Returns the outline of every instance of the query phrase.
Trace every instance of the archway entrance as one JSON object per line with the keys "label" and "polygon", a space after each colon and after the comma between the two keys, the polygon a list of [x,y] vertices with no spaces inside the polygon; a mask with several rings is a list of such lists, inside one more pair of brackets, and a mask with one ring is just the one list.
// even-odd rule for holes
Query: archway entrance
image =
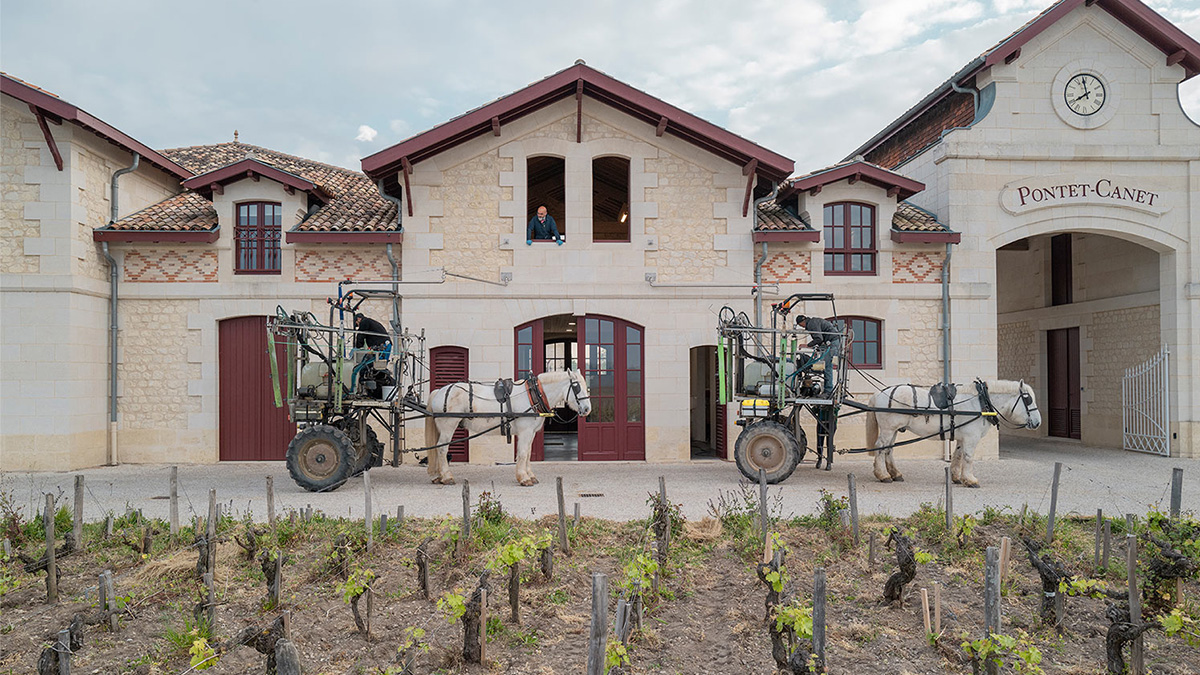
{"label": "archway entrance", "polygon": [[1142,363],[1158,352],[1162,343],[1159,299],[1160,253],[1142,245],[1104,234],[1077,231],[1042,234],[1020,239],[996,250],[998,376],[1003,379],[1024,380],[1034,386],[1048,422],[1037,432],[1001,430],[1004,434],[1049,436],[1082,441],[1085,446],[1122,447],[1122,412],[1121,381],[1126,368]]}
{"label": "archway entrance", "polygon": [[584,370],[592,400],[592,414],[581,420],[568,408],[559,409],[535,441],[531,454],[532,460],[640,460],[645,458],[644,389],[644,328],[622,319],[599,315],[574,316],[563,314],[538,319],[515,327],[515,378],[529,378],[550,370],[576,368]]}

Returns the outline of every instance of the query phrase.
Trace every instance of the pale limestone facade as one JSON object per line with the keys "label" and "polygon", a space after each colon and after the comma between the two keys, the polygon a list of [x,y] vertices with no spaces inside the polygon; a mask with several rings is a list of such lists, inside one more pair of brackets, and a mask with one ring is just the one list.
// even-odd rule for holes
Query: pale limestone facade
{"label": "pale limestone facade", "polygon": [[[3,131],[2,166],[3,221],[0,225],[0,432],[0,468],[66,469],[103,464],[110,458],[110,428],[108,420],[108,269],[98,244],[92,241],[92,229],[109,222],[109,183],[112,173],[132,163],[132,154],[74,124],[48,125],[63,159],[63,170],[58,170],[29,106],[3,95],[0,120]],[[178,188],[172,176],[145,164],[137,172],[122,178],[121,215],[126,215],[173,194]]]}
{"label": "pale limestone facade", "polygon": [[[928,185],[911,200],[963,233],[952,259],[953,373],[959,381],[974,376],[1022,377],[1035,384],[1043,406],[1047,392],[1047,330],[1080,327],[1083,443],[1120,447],[1120,377],[1125,367],[1139,363],[1165,343],[1171,351],[1172,454],[1200,456],[1200,193],[1200,128],[1179,108],[1178,85],[1185,75],[1182,66],[1167,66],[1163,54],[1101,8],[1080,6],[1024,45],[1018,59],[983,71],[976,80],[986,105],[970,128],[951,130],[938,142],[896,170]],[[1099,75],[1109,94],[1102,113],[1091,119],[1073,116],[1064,106],[1063,82],[1080,71]],[[1073,232],[1073,303],[1051,307],[1049,236]],[[1058,185],[1077,185],[1060,196],[1032,190]],[[1029,250],[998,250],[1015,242]]]}

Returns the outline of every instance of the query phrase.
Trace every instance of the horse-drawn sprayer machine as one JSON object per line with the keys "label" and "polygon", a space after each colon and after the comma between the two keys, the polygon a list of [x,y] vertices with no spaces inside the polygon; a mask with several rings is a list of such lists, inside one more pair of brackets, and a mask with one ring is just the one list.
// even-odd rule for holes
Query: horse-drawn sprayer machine
{"label": "horse-drawn sprayer machine", "polygon": [[[739,470],[748,480],[759,481],[761,472],[771,485],[788,479],[810,449],[804,424],[810,418],[816,424],[816,467],[830,470],[834,454],[876,452],[874,474],[882,482],[903,481],[891,455],[894,448],[933,438],[953,443],[951,466],[953,481],[979,487],[971,469],[973,449],[989,428],[1002,423],[1012,428],[1037,428],[1041,420],[1032,389],[1023,382],[975,379],[971,388],[942,382],[925,388],[910,384],[888,385],[863,372],[863,377],[877,389],[866,404],[852,400],[847,381],[856,347],[852,329],[845,321],[821,319],[838,316],[832,293],[798,293],[770,306],[770,327],[756,325],[744,314],[725,307],[719,312],[717,372],[719,404],[736,403],[741,431],[735,442],[734,455]],[[862,414],[866,419],[866,446],[852,449],[837,448],[835,442],[839,419]],[[896,436],[908,430],[919,437],[897,442]],[[809,308],[810,302],[819,306],[820,314]]]}

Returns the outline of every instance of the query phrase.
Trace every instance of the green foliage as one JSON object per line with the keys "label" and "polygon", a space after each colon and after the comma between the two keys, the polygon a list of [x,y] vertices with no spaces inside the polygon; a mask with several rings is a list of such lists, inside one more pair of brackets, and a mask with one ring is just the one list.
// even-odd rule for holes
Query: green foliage
{"label": "green foliage", "polygon": [[970,514],[967,514],[955,519],[955,536],[959,546],[965,546],[971,537],[978,523],[974,517]]}
{"label": "green foliage", "polygon": [[556,588],[546,595],[547,602],[554,604],[558,604],[560,605],[569,603],[570,597],[569,592],[563,588]]}
{"label": "green foliage", "polygon": [[822,488],[817,504],[818,508],[817,520],[820,527],[828,531],[841,530],[840,511],[849,508],[848,498],[844,496],[835,497],[832,493]]}
{"label": "green foliage", "polygon": [[404,656],[416,653],[427,653],[430,649],[430,645],[424,641],[427,631],[423,628],[410,626],[405,629],[397,649],[398,653]]}
{"label": "green foliage", "polygon": [[1159,616],[1158,621],[1167,636],[1173,637],[1177,636],[1183,638],[1190,646],[1200,647],[1200,619],[1177,606],[1170,612]]}
{"label": "green foliage", "polygon": [[914,548],[914,558],[917,563],[922,564],[927,564],[936,560],[936,556],[934,554],[918,549]]}
{"label": "green foliage", "polygon": [[813,625],[812,608],[806,604],[801,604],[799,600],[795,600],[789,605],[776,605],[773,616],[777,632],[783,632],[789,629],[798,639],[813,639]]}
{"label": "green foliage", "polygon": [[642,593],[651,587],[653,578],[659,567],[658,563],[651,555],[639,551],[624,565],[622,576],[617,586],[634,593],[635,588]]}
{"label": "green foliage", "polygon": [[374,571],[356,566],[353,571],[346,580],[337,586],[338,592],[342,594],[344,602],[348,604],[353,600],[364,594],[369,587],[371,582],[377,577]]}
{"label": "green foliage", "polygon": [[605,662],[605,669],[606,671],[626,665],[630,662],[627,649],[620,641],[610,639],[606,645]]}
{"label": "green foliage", "polygon": [[[54,525],[56,540],[61,542],[64,535],[73,530],[73,514],[65,503],[54,512]],[[40,515],[24,523],[21,527],[21,539],[25,541],[43,541],[45,537],[45,530],[42,517]]]}
{"label": "green foliage", "polygon": [[671,541],[677,541],[683,535],[685,519],[682,515],[680,504],[673,504],[668,500],[665,504],[661,502],[659,492],[649,493],[646,503],[652,508],[652,514],[649,520],[645,523],[646,527],[651,527],[662,518],[669,516],[671,529]]}
{"label": "green foliage", "polygon": [[479,494],[479,500],[474,515],[474,522],[479,523],[502,524],[506,519],[506,514],[500,501],[489,491],[484,491]]}
{"label": "green foliage", "polygon": [[[764,577],[776,593],[781,593],[789,580],[787,565],[781,564],[778,570],[772,570],[765,573]],[[784,542],[782,536],[776,532],[772,532],[769,536],[773,550],[782,552],[786,554],[791,551]]]}
{"label": "green foliage", "polygon": [[196,635],[189,651],[191,655],[190,666],[196,670],[205,670],[216,665],[218,660],[214,648],[209,645],[207,639]]}
{"label": "green foliage", "polygon": [[[750,560],[759,558],[762,554],[761,526],[758,522],[759,518],[759,496],[757,488],[742,483],[738,491],[719,491],[716,502],[710,500],[708,506],[709,514],[722,523],[722,529],[731,539],[743,558]],[[777,501],[775,510],[768,503],[768,518],[778,517],[781,506]],[[800,518],[792,524],[802,524],[805,518]]]}
{"label": "green foliage", "polygon": [[20,587],[27,579],[27,575],[23,574],[19,568],[10,568],[7,566],[0,566],[0,597],[4,596],[8,593]]}
{"label": "green foliage", "polygon": [[525,535],[515,540],[510,541],[498,547],[495,552],[493,558],[486,563],[486,568],[490,570],[497,570],[514,565],[536,556],[540,550],[550,545],[552,541],[552,533],[544,530],[536,535]]}
{"label": "green foliage", "polygon": [[[1182,554],[1193,560],[1200,560],[1200,522],[1187,515],[1183,515],[1173,520],[1165,513],[1152,508],[1147,515],[1147,528],[1151,534],[1168,542]],[[1192,576],[1200,579],[1200,569]]]}
{"label": "green foliage", "polygon": [[163,637],[172,648],[173,652],[180,655],[189,654],[197,639],[212,639],[212,632],[206,621],[195,622],[190,616],[185,616],[182,631],[169,627],[164,630]]}
{"label": "green foliage", "polygon": [[1007,663],[1016,674],[1040,675],[1045,673],[1039,665],[1042,659],[1041,651],[1028,639],[1028,635],[1022,631],[1018,631],[1018,637],[996,634],[972,641],[963,633],[964,641],[961,646],[972,659],[980,663],[991,661],[1002,667]]}
{"label": "green foliage", "polygon": [[1093,579],[1072,576],[1070,577],[1061,579],[1059,583],[1059,592],[1064,593],[1070,596],[1079,596],[1095,598],[1105,598],[1106,583]]}
{"label": "green foliage", "polygon": [[446,617],[448,622],[452,624],[458,621],[465,614],[467,601],[462,588],[457,588],[453,591],[449,591],[442,595],[437,601],[437,607]]}

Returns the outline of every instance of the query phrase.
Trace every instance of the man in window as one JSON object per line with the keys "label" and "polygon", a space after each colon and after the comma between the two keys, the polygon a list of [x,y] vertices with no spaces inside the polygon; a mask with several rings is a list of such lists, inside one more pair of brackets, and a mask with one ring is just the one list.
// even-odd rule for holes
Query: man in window
{"label": "man in window", "polygon": [[531,219],[527,227],[527,245],[531,245],[534,239],[543,240],[554,240],[560,247],[564,242],[557,228],[556,223],[553,217],[548,215],[546,206],[543,205],[538,207],[537,212],[535,217]]}

